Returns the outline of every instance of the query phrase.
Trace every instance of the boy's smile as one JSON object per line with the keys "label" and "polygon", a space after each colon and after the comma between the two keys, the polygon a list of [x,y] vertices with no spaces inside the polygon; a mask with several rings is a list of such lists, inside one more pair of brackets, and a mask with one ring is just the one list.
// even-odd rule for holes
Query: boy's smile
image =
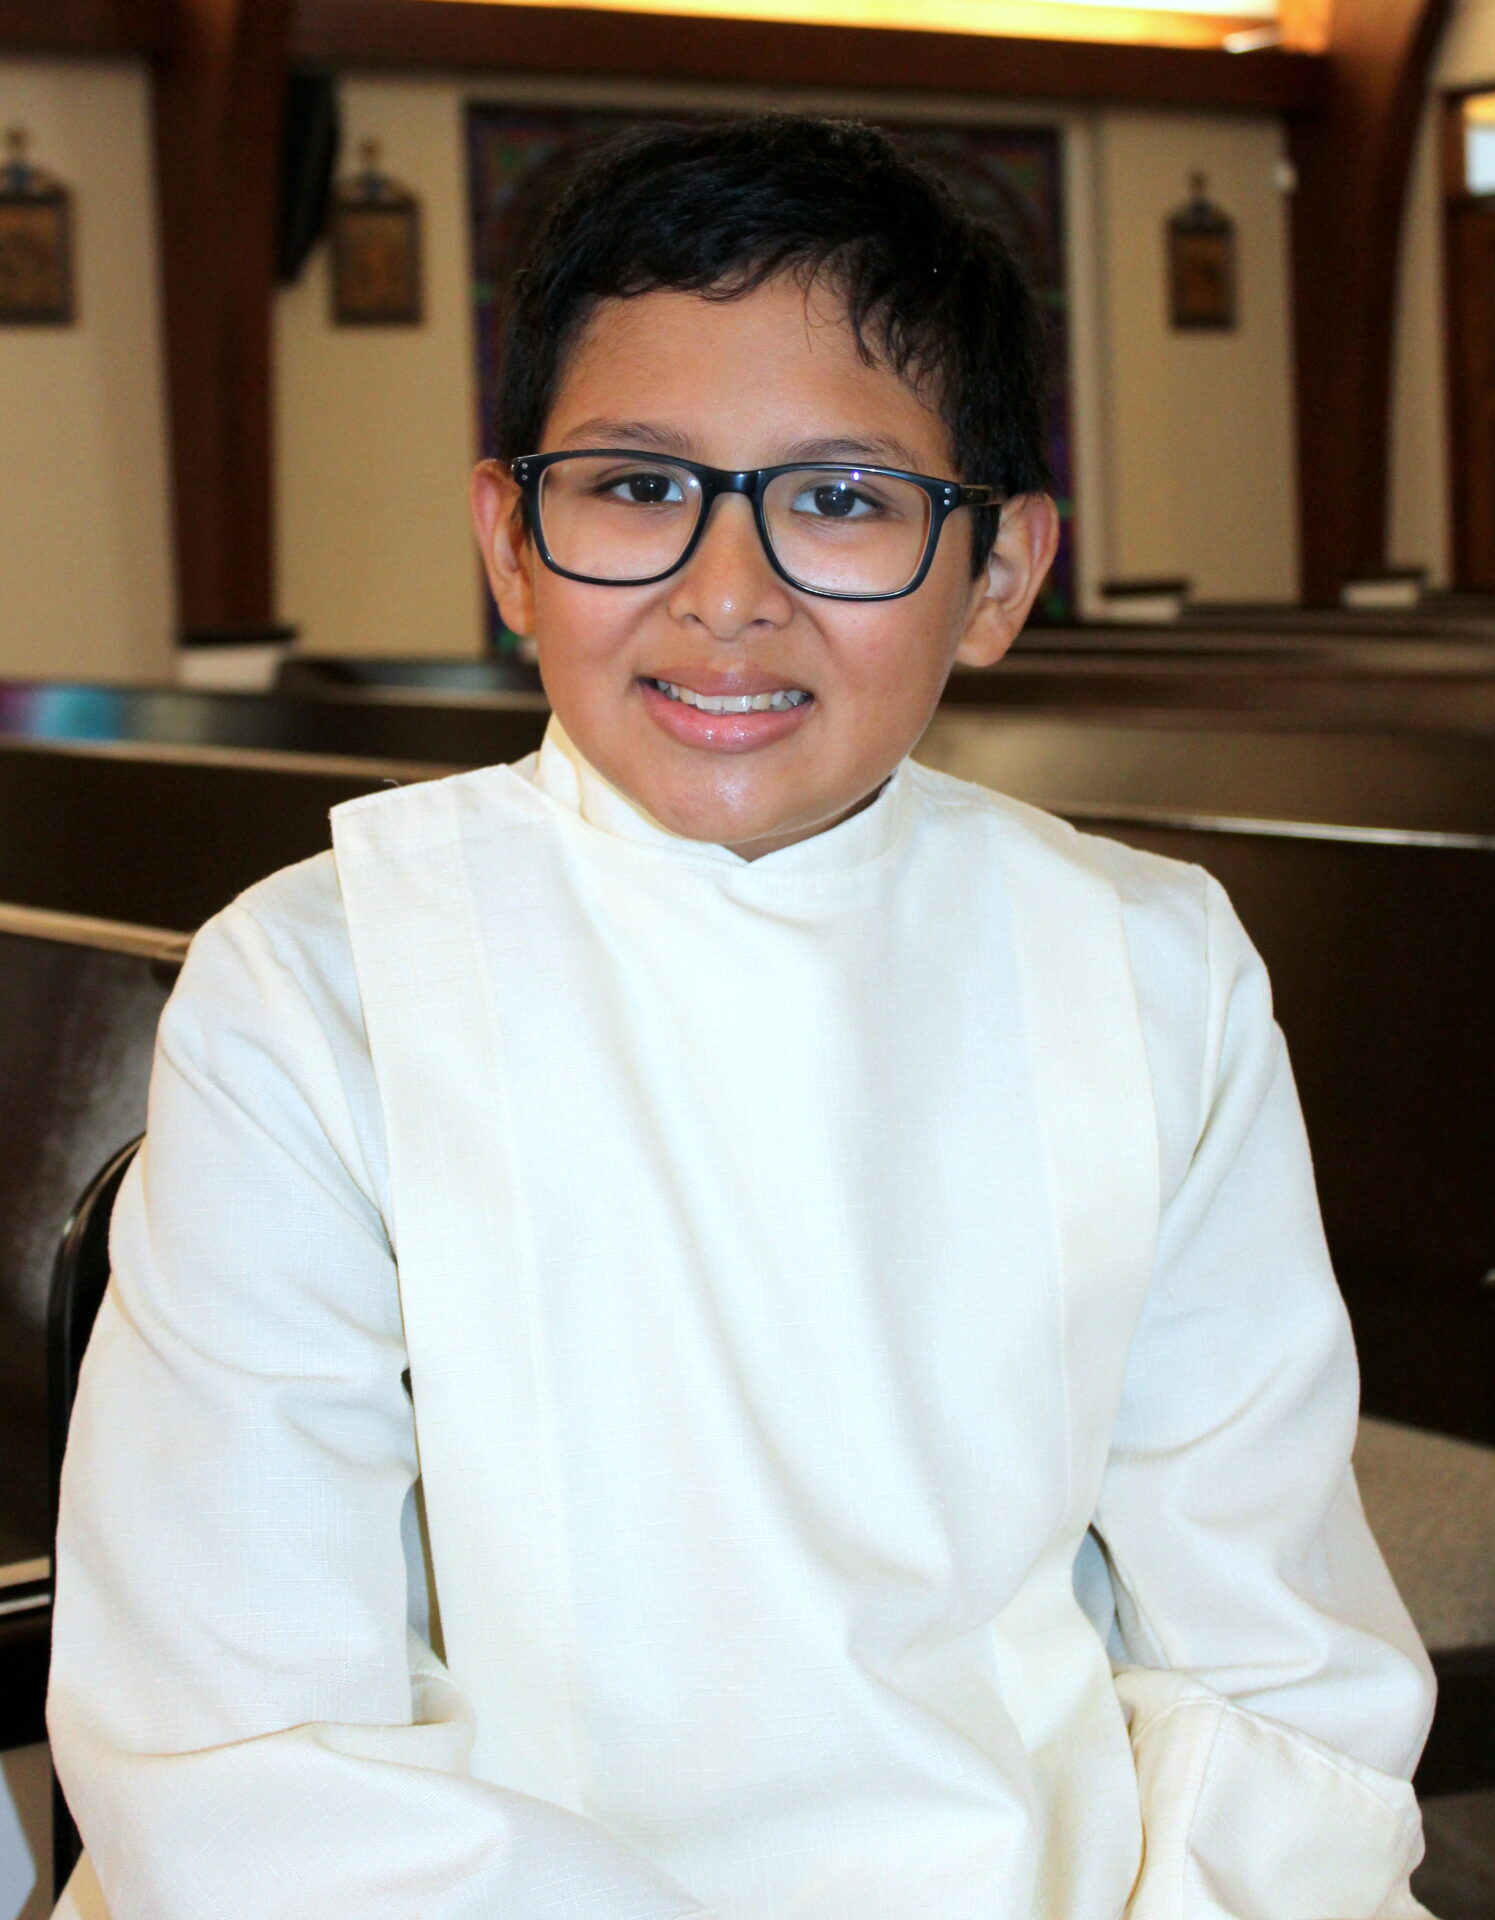
{"label": "boy's smile", "polygon": [[642,676],[640,685],[646,712],[670,738],[708,752],[727,753],[751,751],[782,739],[809,720],[813,697],[807,689],[784,686],[770,675],[749,672],[712,674],[695,671],[687,678]]}
{"label": "boy's smile", "polygon": [[[485,461],[474,477],[474,516],[494,593],[511,628],[534,636],[543,680],[558,718],[589,763],[665,828],[755,858],[830,827],[865,805],[923,733],[953,663],[993,664],[1019,630],[1051,560],[1058,529],[1052,501],[1036,494],[1008,503],[992,564],[972,580],[969,512],[951,516],[923,584],[905,598],[863,602],[816,597],[786,583],[769,563],[748,499],[730,494],[713,502],[700,542],[682,569],[649,585],[590,585],[553,573],[517,524],[518,487],[504,469]],[[782,278],[735,300],[661,291],[599,306],[565,363],[539,452],[614,448],[738,469],[803,461],[862,462],[955,479],[948,432],[940,415],[902,376],[862,358],[837,295]]]}

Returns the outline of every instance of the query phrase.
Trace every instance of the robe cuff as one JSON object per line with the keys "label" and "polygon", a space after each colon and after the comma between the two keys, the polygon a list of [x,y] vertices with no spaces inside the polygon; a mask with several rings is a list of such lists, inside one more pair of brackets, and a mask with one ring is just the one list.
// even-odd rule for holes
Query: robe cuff
{"label": "robe cuff", "polygon": [[1126,1713],[1136,1766],[1143,1831],[1143,1862],[1124,1920],[1432,1920],[1410,1891],[1409,1876],[1423,1854],[1419,1811],[1411,1784],[1331,1750],[1306,1734],[1236,1705],[1180,1673],[1125,1667],[1116,1673],[1116,1688]]}
{"label": "robe cuff", "polygon": [[394,1726],[312,1722],[213,1748],[157,1755],[104,1748],[58,1704],[54,1726],[65,1725],[71,1761],[65,1788],[85,1803],[80,1824],[92,1836],[53,1920],[413,1920],[492,1920],[503,1915],[555,1916],[555,1920],[712,1920],[699,1901],[638,1852],[599,1825],[566,1809],[476,1779],[466,1772],[474,1731],[472,1708],[436,1655],[414,1633],[409,1637],[413,1722]]}

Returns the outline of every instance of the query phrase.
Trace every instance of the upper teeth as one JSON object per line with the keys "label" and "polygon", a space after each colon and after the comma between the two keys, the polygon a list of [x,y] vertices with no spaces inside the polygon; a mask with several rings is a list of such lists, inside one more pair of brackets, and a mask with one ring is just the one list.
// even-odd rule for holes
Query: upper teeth
{"label": "upper teeth", "polygon": [[799,706],[811,698],[807,691],[796,689],[783,689],[753,695],[719,696],[700,694],[684,686],[655,679],[652,684],[671,698],[712,713],[737,714],[753,711],[782,710]]}

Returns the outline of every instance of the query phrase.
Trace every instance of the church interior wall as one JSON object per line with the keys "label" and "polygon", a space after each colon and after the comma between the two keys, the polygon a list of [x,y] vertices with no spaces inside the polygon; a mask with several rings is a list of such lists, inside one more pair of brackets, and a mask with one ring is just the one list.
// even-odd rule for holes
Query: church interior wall
{"label": "church interior wall", "polygon": [[[1106,477],[1103,499],[1112,572],[1124,577],[1178,577],[1190,580],[1195,598],[1214,601],[1296,601],[1298,574],[1288,224],[1283,127],[1273,119],[1112,112],[1098,116],[1097,145],[1102,260]],[[1236,220],[1240,304],[1235,331],[1180,331],[1170,328],[1165,303],[1163,230],[1167,218],[1188,198],[1190,173],[1206,175],[1208,196]]]}
{"label": "church interior wall", "polygon": [[1426,567],[1431,585],[1444,586],[1450,582],[1452,537],[1449,496],[1449,446],[1443,258],[1443,192],[1440,157],[1441,118],[1445,91],[1495,83],[1495,0],[1464,0],[1455,9],[1435,58],[1408,194],[1400,262],[1393,369],[1390,480],[1389,557],[1393,564]]}
{"label": "church interior wall", "polygon": [[[1180,574],[1206,599],[1293,600],[1296,588],[1291,349],[1280,123],[1270,117],[1074,110],[978,101],[879,100],[882,110],[912,116],[1042,120],[1065,128],[1080,605],[1095,613],[1102,579]],[[326,248],[317,248],[298,283],[278,294],[274,334],[278,608],[309,650],[379,654],[476,654],[484,643],[484,598],[466,524],[465,474],[479,448],[470,317],[463,104],[472,97],[604,99],[621,104],[699,105],[702,94],[503,79],[348,75],[341,84],[345,169],[365,136],[380,141],[383,166],[417,191],[423,208],[425,322],[416,328],[338,328],[330,324]],[[150,680],[173,672],[169,502],[147,73],[132,62],[11,61],[0,65],[0,116],[31,128],[36,156],[77,190],[81,289],[75,328],[0,330],[0,385],[26,402],[0,409],[0,674]],[[1164,309],[1164,223],[1198,169],[1238,226],[1242,293],[1239,329],[1209,336],[1171,333]],[[768,96],[717,91],[714,103],[750,107]],[[860,102],[818,95],[785,103],[854,109]]]}
{"label": "church interior wall", "polygon": [[[1203,599],[1295,600],[1297,563],[1286,210],[1280,182],[1282,129],[1275,119],[1158,113],[1077,113],[986,102],[879,102],[883,112],[1063,122],[1073,160],[1067,172],[1081,602],[1095,612],[1102,578],[1162,574],[1187,576]],[[333,328],[328,316],[325,251],[318,250],[300,284],[280,295],[277,325],[281,613],[316,651],[471,652],[482,644],[476,566],[467,554],[456,478],[477,447],[473,357],[466,307],[466,188],[462,165],[462,106],[468,98],[585,99],[673,108],[706,103],[703,94],[515,82],[348,76],[340,88],[347,155],[364,136],[379,139],[386,167],[420,195],[426,217],[428,324],[418,335]],[[1163,228],[1197,168],[1237,222],[1241,248],[1242,318],[1234,333],[1171,334],[1165,313]],[[767,96],[716,92],[712,104],[751,107]],[[866,104],[818,96],[804,104],[833,109]]]}
{"label": "church interior wall", "polygon": [[0,326],[0,672],[10,676],[89,677],[134,681],[171,678],[174,620],[148,76],[143,63],[8,59],[0,62],[0,124],[26,128],[34,162],[74,190],[76,318],[73,326]]}
{"label": "church interior wall", "polygon": [[469,251],[461,109],[468,90],[443,81],[356,79],[341,87],[344,168],[351,168],[362,138],[378,139],[382,166],[416,191],[422,203],[424,323],[413,327],[337,327],[330,322],[328,248],[316,248],[298,282],[277,296],[274,336],[277,551],[280,617],[297,627],[305,647],[327,653],[463,655],[482,651],[484,613],[479,567],[467,526],[467,474],[479,452],[470,316]]}
{"label": "church interior wall", "polygon": [[1441,218],[1440,99],[1434,91],[1425,110],[1410,178],[1399,268],[1393,353],[1388,558],[1392,565],[1424,568],[1433,587],[1447,586],[1451,571]]}

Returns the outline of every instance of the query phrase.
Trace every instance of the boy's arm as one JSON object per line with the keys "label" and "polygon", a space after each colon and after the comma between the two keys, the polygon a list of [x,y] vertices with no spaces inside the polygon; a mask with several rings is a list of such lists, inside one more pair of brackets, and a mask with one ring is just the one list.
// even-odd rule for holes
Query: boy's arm
{"label": "boy's arm", "polygon": [[[163,1021],[152,1085],[148,1142],[119,1199],[112,1242],[113,1279],[85,1361],[64,1474],[49,1720],[56,1765],[113,1920],[509,1920],[564,1914],[574,1920],[675,1920],[700,1906],[636,1853],[584,1818],[468,1776],[472,1728],[468,1704],[408,1620],[401,1522],[417,1467],[394,1267],[329,1020],[241,907],[203,931]],[[94,1889],[80,1887],[75,1911],[97,1912]]]}
{"label": "boy's arm", "polygon": [[1427,1731],[1432,1697],[1429,1666],[1366,1526],[1350,1470],[1359,1388],[1349,1327],[1324,1246],[1306,1139],[1265,972],[1218,885],[1207,882],[1209,976],[1197,1143],[1187,1171],[1163,1213],[1156,1273],[1135,1341],[1095,1524],[1109,1556],[1117,1602],[1118,1690],[1129,1715],[1141,1794],[1146,1853],[1129,1920],[1276,1920],[1306,1914],[1352,1920],[1420,1914],[1406,1880],[1422,1851],[1409,1778]]}

